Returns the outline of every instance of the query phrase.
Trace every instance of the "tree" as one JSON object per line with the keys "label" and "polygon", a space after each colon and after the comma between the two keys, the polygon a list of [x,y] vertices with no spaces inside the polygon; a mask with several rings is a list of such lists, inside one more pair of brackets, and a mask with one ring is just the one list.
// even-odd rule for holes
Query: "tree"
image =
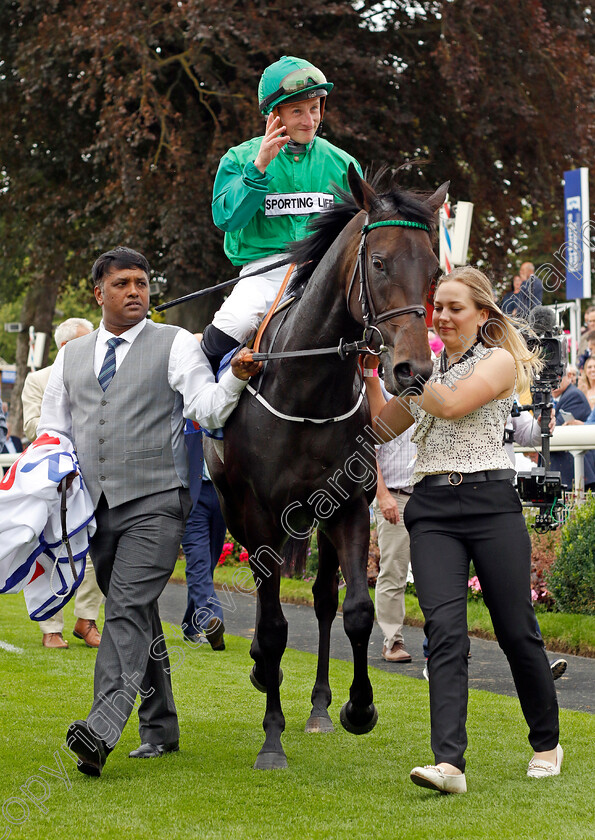
{"label": "tree", "polygon": [[[52,315],[57,290],[86,277],[97,253],[122,242],[145,252],[158,274],[167,278],[169,299],[235,276],[222,251],[222,233],[213,227],[210,208],[212,185],[219,159],[228,147],[262,131],[255,91],[263,68],[282,54],[302,54],[321,67],[335,85],[326,110],[323,134],[369,166],[424,158],[430,161],[399,173],[404,186],[430,190],[450,178],[452,197],[475,202],[471,258],[490,267],[496,279],[507,272],[520,245],[534,258],[532,230],[539,226],[542,255],[551,254],[560,244],[561,173],[564,169],[592,163],[595,119],[593,92],[593,24],[589,5],[578,0],[506,0],[496,5],[488,0],[343,2],[271,0],[110,0],[8,0],[0,6],[0,106],[2,255],[4,272],[0,289],[15,288],[23,271],[38,278],[29,285],[23,318],[39,328]],[[222,300],[217,294],[169,311],[168,318],[195,331],[204,327]]]}
{"label": "tree", "polygon": [[[385,2],[376,23],[385,27],[392,61],[399,61],[402,67],[397,92],[402,122],[401,148],[407,153],[431,157],[422,177],[432,185],[449,177],[453,197],[475,202],[471,244],[473,261],[483,260],[497,279],[516,262],[519,243],[527,249],[518,261],[532,255],[535,262],[552,255],[561,243],[562,173],[565,169],[592,165],[595,125],[593,23],[589,4],[575,0],[560,3],[549,0],[504,0],[496,5],[488,0],[456,0],[443,3],[421,3],[418,14],[403,17],[403,3]],[[532,235],[518,225],[534,221],[543,229],[540,254],[532,253]]]}

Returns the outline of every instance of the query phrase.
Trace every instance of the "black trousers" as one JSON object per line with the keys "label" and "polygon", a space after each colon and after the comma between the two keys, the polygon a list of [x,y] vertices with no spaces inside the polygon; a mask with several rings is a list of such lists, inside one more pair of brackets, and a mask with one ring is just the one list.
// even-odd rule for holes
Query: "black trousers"
{"label": "black trousers", "polygon": [[558,708],[555,688],[543,642],[538,632],[530,594],[530,568],[531,546],[518,494],[509,480],[428,488],[417,484],[405,510],[404,521],[410,535],[411,559],[417,594],[424,616],[430,654],[428,661],[431,721],[431,743],[436,763],[447,762],[464,771],[465,765],[468,671],[467,598],[469,563],[473,560],[498,641],[509,662],[523,713],[529,727],[529,742],[536,752],[554,749],[558,742]]}

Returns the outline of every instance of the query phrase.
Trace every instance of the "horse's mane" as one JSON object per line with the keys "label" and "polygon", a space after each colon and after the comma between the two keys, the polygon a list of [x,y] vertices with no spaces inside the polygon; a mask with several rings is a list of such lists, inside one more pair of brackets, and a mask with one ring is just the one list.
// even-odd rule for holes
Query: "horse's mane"
{"label": "horse's mane", "polygon": [[[332,208],[311,221],[308,226],[309,233],[306,237],[291,244],[288,250],[290,261],[298,266],[293,278],[288,288],[288,293],[295,294],[301,287],[305,286],[331,244],[347,224],[361,209],[356,203],[351,193],[334,184],[333,193],[337,200]],[[389,167],[381,167],[368,182],[377,193],[379,201],[374,214],[374,220],[401,215],[404,220],[418,222],[429,226],[431,235],[434,235],[436,225],[434,211],[423,201],[429,195],[404,190],[398,187],[394,181],[394,175],[387,192],[378,192],[379,186],[386,178]]]}

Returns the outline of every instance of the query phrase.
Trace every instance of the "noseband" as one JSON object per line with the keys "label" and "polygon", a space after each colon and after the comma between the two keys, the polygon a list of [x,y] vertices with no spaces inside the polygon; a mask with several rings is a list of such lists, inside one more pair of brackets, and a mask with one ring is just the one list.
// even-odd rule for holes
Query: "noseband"
{"label": "noseband", "polygon": [[348,306],[355,279],[356,272],[359,267],[359,276],[360,286],[358,299],[361,305],[364,326],[366,331],[376,328],[378,324],[395,317],[410,314],[414,314],[425,319],[426,309],[420,305],[412,305],[396,308],[379,313],[376,309],[371,292],[367,269],[367,235],[370,230],[381,227],[395,226],[420,229],[430,233],[429,225],[417,222],[404,220],[386,220],[369,224],[366,222],[362,227],[362,233],[358,253],[358,257],[354,267],[347,295]]}

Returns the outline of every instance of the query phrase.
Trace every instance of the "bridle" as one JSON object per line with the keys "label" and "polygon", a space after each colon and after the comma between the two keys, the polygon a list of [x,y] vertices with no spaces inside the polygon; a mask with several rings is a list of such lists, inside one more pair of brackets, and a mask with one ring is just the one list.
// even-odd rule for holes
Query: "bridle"
{"label": "bridle", "polygon": [[[411,305],[392,309],[378,314],[372,298],[367,271],[367,259],[366,238],[369,231],[375,228],[389,226],[416,228],[430,233],[430,227],[424,223],[402,220],[388,220],[368,224],[366,215],[366,222],[362,227],[361,238],[357,258],[350,281],[346,301],[350,316],[355,317],[350,308],[350,299],[354,284],[356,273],[359,267],[360,286],[359,296],[364,324],[364,340],[348,344],[341,338],[338,348],[316,348],[309,350],[302,350],[260,353],[253,353],[254,361],[310,356],[337,353],[344,359],[353,354],[367,354],[380,355],[386,348],[383,342],[383,337],[377,325],[391,318],[412,313],[425,319],[426,311],[422,305]],[[329,418],[307,418],[284,414],[276,409],[259,393],[261,381],[256,391],[250,383],[245,389],[271,413],[284,420],[295,422],[309,422],[317,424],[323,424],[342,421],[350,417],[359,409],[365,395],[365,384],[362,377],[359,397],[355,405],[345,414]],[[376,350],[370,348],[373,333],[377,333],[380,340],[380,347]]]}
{"label": "bridle", "polygon": [[356,260],[347,293],[347,303],[348,309],[356,275],[359,268],[359,293],[358,300],[361,306],[362,314],[366,335],[377,329],[378,325],[392,318],[408,314],[414,314],[421,318],[426,318],[426,309],[420,305],[412,305],[390,309],[379,314],[375,306],[370,286],[367,268],[367,233],[375,228],[392,226],[421,229],[430,234],[430,227],[426,224],[414,221],[400,220],[388,220],[369,223],[366,215],[366,220],[362,228],[357,260]]}
{"label": "bridle", "polygon": [[[386,348],[382,334],[377,325],[394,317],[410,314],[414,314],[422,318],[426,318],[426,309],[421,305],[412,305],[390,309],[379,314],[376,309],[371,292],[367,270],[367,234],[372,229],[389,226],[421,229],[429,234],[431,229],[427,224],[413,221],[401,220],[388,220],[369,223],[367,214],[366,221],[362,227],[358,255],[354,265],[346,297],[347,309],[352,317],[357,320],[350,307],[350,300],[356,277],[359,268],[359,293],[358,300],[361,306],[364,329],[364,335],[361,341],[348,343],[341,339],[338,347],[275,352],[253,353],[253,359],[256,361],[332,354],[337,353],[343,359],[352,354],[365,354],[380,355]],[[371,346],[374,333],[378,335],[380,346],[376,351]]]}

